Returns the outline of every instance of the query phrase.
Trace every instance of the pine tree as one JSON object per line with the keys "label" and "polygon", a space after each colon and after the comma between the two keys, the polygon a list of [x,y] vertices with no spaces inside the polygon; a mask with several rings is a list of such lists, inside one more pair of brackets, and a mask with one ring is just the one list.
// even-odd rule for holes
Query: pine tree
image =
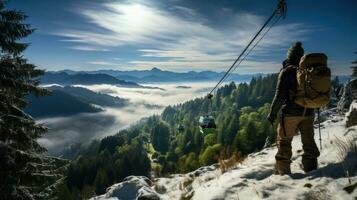
{"label": "pine tree", "polygon": [[105,193],[106,188],[111,185],[110,184],[106,173],[107,172],[103,169],[99,169],[96,176],[94,183],[95,189],[96,194],[101,194]]}
{"label": "pine tree", "polygon": [[229,124],[227,128],[227,135],[225,139],[226,139],[226,140],[225,144],[232,145],[237,132],[239,129],[239,120],[237,116],[235,115],[233,115]]}
{"label": "pine tree", "polygon": [[0,199],[37,199],[46,198],[49,190],[49,186],[60,177],[53,174],[43,173],[44,170],[48,170],[48,166],[53,166],[62,162],[62,160],[46,158],[42,153],[46,150],[37,143],[37,139],[46,132],[46,127],[38,124],[28,115],[23,110],[27,104],[25,96],[31,93],[38,96],[48,94],[47,90],[38,87],[39,82],[37,78],[45,72],[37,69],[35,65],[29,63],[23,58],[22,53],[29,44],[18,42],[23,38],[29,35],[34,31],[29,24],[23,23],[27,17],[22,11],[12,10],[5,10],[5,0],[0,0],[0,134],[0,178],[1,182],[0,187]]}
{"label": "pine tree", "polygon": [[[351,67],[353,71],[352,74],[353,77],[357,77],[357,60],[352,62],[353,65]],[[357,54],[357,52],[354,53]]]}
{"label": "pine tree", "polygon": [[152,134],[151,132],[152,138],[152,142],[155,149],[163,153],[166,153],[168,150],[169,143],[170,137],[170,130],[168,124],[167,124],[163,122],[159,122],[152,130]]}

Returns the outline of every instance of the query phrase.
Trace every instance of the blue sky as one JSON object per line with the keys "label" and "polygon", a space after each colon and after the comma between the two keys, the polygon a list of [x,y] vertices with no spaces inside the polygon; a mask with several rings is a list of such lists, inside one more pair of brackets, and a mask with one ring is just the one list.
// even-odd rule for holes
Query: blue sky
{"label": "blue sky", "polygon": [[[204,70],[222,71],[228,68],[231,63],[257,31],[276,6],[276,0],[193,0],[97,0],[62,0],[58,1],[48,0],[10,0],[8,7],[23,10],[29,17],[27,21],[38,30],[25,40],[31,43],[25,54],[30,61],[47,70],[60,70],[64,69],[81,70],[114,69],[122,70],[149,69],[156,67],[167,70],[177,71]],[[356,60],[357,42],[357,0],[313,0],[287,0],[288,6],[288,12],[286,18],[278,22],[236,72],[241,73],[264,73],[277,72],[281,66],[281,61],[285,58],[287,48],[298,40],[302,41],[306,53],[313,52],[325,52],[329,57],[329,64],[334,74],[350,74],[350,62]]]}

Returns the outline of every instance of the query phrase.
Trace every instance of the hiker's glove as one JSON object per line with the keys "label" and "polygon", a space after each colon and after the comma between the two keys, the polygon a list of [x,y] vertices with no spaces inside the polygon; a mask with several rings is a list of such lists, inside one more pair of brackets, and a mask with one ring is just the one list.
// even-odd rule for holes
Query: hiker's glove
{"label": "hiker's glove", "polygon": [[267,115],[267,120],[272,124],[274,124],[275,120],[276,120],[277,116],[276,114],[269,113],[268,117]]}

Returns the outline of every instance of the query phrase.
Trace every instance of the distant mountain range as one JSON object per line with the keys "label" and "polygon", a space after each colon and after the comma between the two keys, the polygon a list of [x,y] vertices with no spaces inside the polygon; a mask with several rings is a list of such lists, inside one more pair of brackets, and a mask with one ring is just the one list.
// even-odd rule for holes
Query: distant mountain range
{"label": "distant mountain range", "polygon": [[[46,72],[41,81],[42,84],[55,84],[66,85],[81,84],[85,85],[96,84],[108,84],[117,85],[123,87],[138,87],[152,89],[162,89],[158,88],[146,87],[139,84],[148,83],[163,83],[172,82],[176,83],[185,82],[217,82],[224,74],[224,72],[203,71],[199,72],[194,71],[184,72],[175,72],[162,70],[154,67],[150,70],[136,70],[128,71],[112,70],[82,71],[65,70],[56,72]],[[249,82],[253,77],[264,76],[264,74],[237,74],[233,73],[225,80],[228,82],[232,81],[237,82]],[[349,79],[349,76],[339,76],[341,82],[344,83]]]}
{"label": "distant mountain range", "polygon": [[86,88],[69,86],[62,87],[58,86],[53,86],[48,88],[48,89],[52,91],[52,94],[48,96],[40,97],[39,98],[32,95],[28,96],[28,99],[31,103],[26,109],[25,111],[35,118],[50,117],[70,116],[81,113],[92,113],[101,111],[103,109],[93,106],[93,104],[105,107],[122,107],[128,104],[128,100],[123,98],[115,97],[105,94],[97,93],[87,89]]}
{"label": "distant mountain range", "polygon": [[63,71],[59,71],[61,72],[46,72],[41,78],[41,84],[52,84],[69,85],[80,84],[84,85],[101,84],[106,84],[117,85],[127,87],[143,87],[138,84],[137,83],[123,80],[121,80],[110,75],[102,73],[88,73],[82,72],[74,73],[70,73]]}
{"label": "distant mountain range", "polygon": [[[197,82],[218,81],[224,74],[224,72],[203,71],[199,72],[193,71],[178,73],[180,72],[175,72],[162,70],[158,68],[153,68],[150,70],[134,70],[130,71],[110,70],[85,71],[78,71],[66,70],[60,71],[70,75],[85,74],[93,74],[97,75],[100,74],[104,74],[109,75],[116,78],[120,80],[124,80],[128,82],[145,83],[171,82]],[[253,76],[257,76],[260,74],[231,74],[227,80],[228,81],[242,82],[243,81],[250,81]]]}

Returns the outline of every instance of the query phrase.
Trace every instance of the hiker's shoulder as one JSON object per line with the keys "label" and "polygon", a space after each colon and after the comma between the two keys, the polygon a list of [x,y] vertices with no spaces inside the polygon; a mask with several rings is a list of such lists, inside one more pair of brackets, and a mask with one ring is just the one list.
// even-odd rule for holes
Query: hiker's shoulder
{"label": "hiker's shoulder", "polygon": [[296,71],[297,67],[293,65],[288,65],[290,66],[287,66],[281,69],[280,74],[283,75],[293,74],[297,72]]}
{"label": "hiker's shoulder", "polygon": [[296,72],[297,68],[297,66],[293,65],[289,65],[285,67],[282,69],[286,72]]}

